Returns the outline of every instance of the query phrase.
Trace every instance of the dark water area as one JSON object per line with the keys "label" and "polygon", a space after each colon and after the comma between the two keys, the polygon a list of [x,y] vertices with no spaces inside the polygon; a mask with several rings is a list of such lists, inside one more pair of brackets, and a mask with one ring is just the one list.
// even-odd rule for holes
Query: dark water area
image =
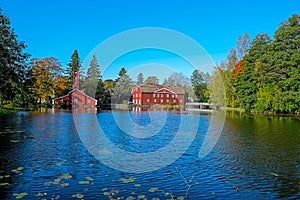
{"label": "dark water area", "polygon": [[[162,148],[173,140],[180,124],[187,128],[197,118],[199,125],[192,142],[187,149],[177,160],[163,168],[143,173],[136,173],[124,172],[108,166],[94,157],[83,143],[77,129],[72,111],[60,111],[48,110],[44,112],[22,112],[10,115],[0,115],[0,199],[149,199],[187,199],[186,193],[190,199],[300,199],[300,119],[295,117],[269,116],[253,116],[233,114],[227,115],[221,136],[211,152],[205,158],[199,158],[198,154],[202,143],[207,131],[211,116],[173,112],[158,112],[154,114],[149,112],[129,112],[130,118],[138,127],[130,126],[126,128],[127,120],[123,120],[126,130],[122,129],[122,125],[116,123],[114,117],[124,118],[123,113],[103,112],[94,114],[88,113],[81,113],[79,118],[86,119],[88,125],[95,123],[91,118],[95,119],[105,133],[109,141],[125,151],[132,152],[151,152]],[[138,130],[136,134],[145,133],[145,137],[137,138],[126,132]],[[172,148],[168,153],[160,157],[160,161],[167,160],[172,153]],[[193,136],[187,133],[181,133],[186,135],[182,140],[183,145]],[[110,149],[104,149],[98,154],[105,154],[110,159]],[[155,133],[157,126],[159,130],[158,134],[147,139],[146,134]],[[153,163],[141,163],[136,161],[137,166],[141,168]],[[113,160],[115,164],[124,165],[121,158]],[[166,116],[166,121],[159,120],[161,116]],[[178,149],[174,145],[174,154]]]}

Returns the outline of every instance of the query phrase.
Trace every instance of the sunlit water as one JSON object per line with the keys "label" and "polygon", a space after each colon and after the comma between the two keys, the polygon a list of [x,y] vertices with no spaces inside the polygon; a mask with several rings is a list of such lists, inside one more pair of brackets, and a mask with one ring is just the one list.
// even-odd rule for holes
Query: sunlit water
{"label": "sunlit water", "polygon": [[[71,111],[49,111],[45,113],[19,113],[12,115],[0,115],[0,199],[78,199],[151,199],[155,198],[164,199],[184,199],[188,193],[189,199],[300,199],[300,119],[290,117],[241,116],[236,114],[227,115],[222,134],[212,152],[202,159],[197,157],[210,120],[210,115],[201,115],[182,114],[186,117],[199,117],[199,126],[194,140],[185,153],[177,160],[168,166],[155,171],[144,173],[127,173],[108,167],[93,157],[83,144],[77,132]],[[115,122],[112,112],[106,112],[98,113],[96,118],[109,140],[124,150],[134,152],[150,152],[163,147],[172,140],[182,116],[179,112],[167,112],[167,121],[156,137],[155,141],[149,141],[145,138],[136,138],[132,135],[124,133]],[[157,122],[152,121],[148,112],[135,113],[131,112],[130,116],[137,125],[141,127]],[[93,114],[81,114],[87,118]],[[139,131],[152,132],[146,128]],[[167,159],[161,156],[162,160]]]}

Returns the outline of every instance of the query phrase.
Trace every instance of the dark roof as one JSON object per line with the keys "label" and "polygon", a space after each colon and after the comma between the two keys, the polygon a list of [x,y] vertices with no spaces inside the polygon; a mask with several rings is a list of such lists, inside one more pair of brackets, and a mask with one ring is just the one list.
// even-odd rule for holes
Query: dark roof
{"label": "dark roof", "polygon": [[70,95],[70,94],[75,92],[76,91],[80,92],[81,93],[85,96],[94,100],[97,101],[97,100],[92,97],[89,96],[82,91],[77,88],[74,89],[68,92],[69,93],[63,96],[61,96],[57,98],[56,98],[52,100],[56,100],[61,99]]}

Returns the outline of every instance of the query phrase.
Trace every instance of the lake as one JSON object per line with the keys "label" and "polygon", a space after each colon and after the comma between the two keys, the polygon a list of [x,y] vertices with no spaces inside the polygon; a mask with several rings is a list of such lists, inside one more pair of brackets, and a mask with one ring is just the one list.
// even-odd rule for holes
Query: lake
{"label": "lake", "polygon": [[[211,121],[211,115],[183,113],[176,111],[122,112],[112,111],[96,113],[77,113],[75,118],[71,110],[50,110],[43,111],[23,112],[10,115],[0,115],[0,199],[138,199],[188,199],[205,199],[300,199],[300,119],[295,117],[278,116],[242,115],[235,113],[226,114],[225,122],[221,134],[212,150],[203,158],[199,158],[199,152]],[[99,131],[103,132],[102,136],[98,135]],[[103,146],[106,141],[107,145]]]}

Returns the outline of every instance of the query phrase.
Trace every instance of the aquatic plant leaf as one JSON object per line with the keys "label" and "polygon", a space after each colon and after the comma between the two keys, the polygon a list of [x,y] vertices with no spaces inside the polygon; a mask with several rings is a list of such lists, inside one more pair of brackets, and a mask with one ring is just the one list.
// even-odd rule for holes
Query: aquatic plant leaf
{"label": "aquatic plant leaf", "polygon": [[134,182],[135,178],[134,177],[131,177],[127,178],[120,178],[120,182],[121,181],[124,183]]}
{"label": "aquatic plant leaf", "polygon": [[65,187],[69,185],[69,183],[63,183],[58,186],[62,187]]}
{"label": "aquatic plant leaf", "polygon": [[83,195],[78,193],[71,196],[74,197],[81,199],[85,196]]}
{"label": "aquatic plant leaf", "polygon": [[136,187],[140,187],[142,185],[138,184],[133,185]]}
{"label": "aquatic plant leaf", "polygon": [[125,199],[127,200],[132,200],[136,199],[132,196],[130,196]]}
{"label": "aquatic plant leaf", "polygon": [[157,188],[153,187],[155,188],[151,188],[150,187],[149,192],[154,192],[160,188]]}
{"label": "aquatic plant leaf", "polygon": [[140,199],[144,199],[145,197],[145,195],[138,195],[139,200]]}
{"label": "aquatic plant leaf", "polygon": [[44,196],[41,192],[37,192],[39,193],[35,194],[36,197],[39,197]]}
{"label": "aquatic plant leaf", "polygon": [[73,177],[69,174],[63,174],[61,175],[57,178],[62,179],[67,179],[65,180],[70,179]]}
{"label": "aquatic plant leaf", "polygon": [[88,181],[79,181],[79,184],[90,184],[90,182]]}
{"label": "aquatic plant leaf", "polygon": [[6,182],[5,182],[4,183],[0,183],[0,186],[6,186],[10,184]]}
{"label": "aquatic plant leaf", "polygon": [[84,177],[87,179],[85,180],[92,181],[93,181],[93,178],[89,176]]}
{"label": "aquatic plant leaf", "polygon": [[106,191],[107,192],[102,193],[106,196],[107,196],[111,194],[111,193]]}
{"label": "aquatic plant leaf", "polygon": [[21,192],[23,193],[15,194],[13,195],[17,198],[15,199],[20,199],[29,194],[25,192]]}
{"label": "aquatic plant leaf", "polygon": [[23,167],[18,167],[17,170],[20,171],[24,169]]}

